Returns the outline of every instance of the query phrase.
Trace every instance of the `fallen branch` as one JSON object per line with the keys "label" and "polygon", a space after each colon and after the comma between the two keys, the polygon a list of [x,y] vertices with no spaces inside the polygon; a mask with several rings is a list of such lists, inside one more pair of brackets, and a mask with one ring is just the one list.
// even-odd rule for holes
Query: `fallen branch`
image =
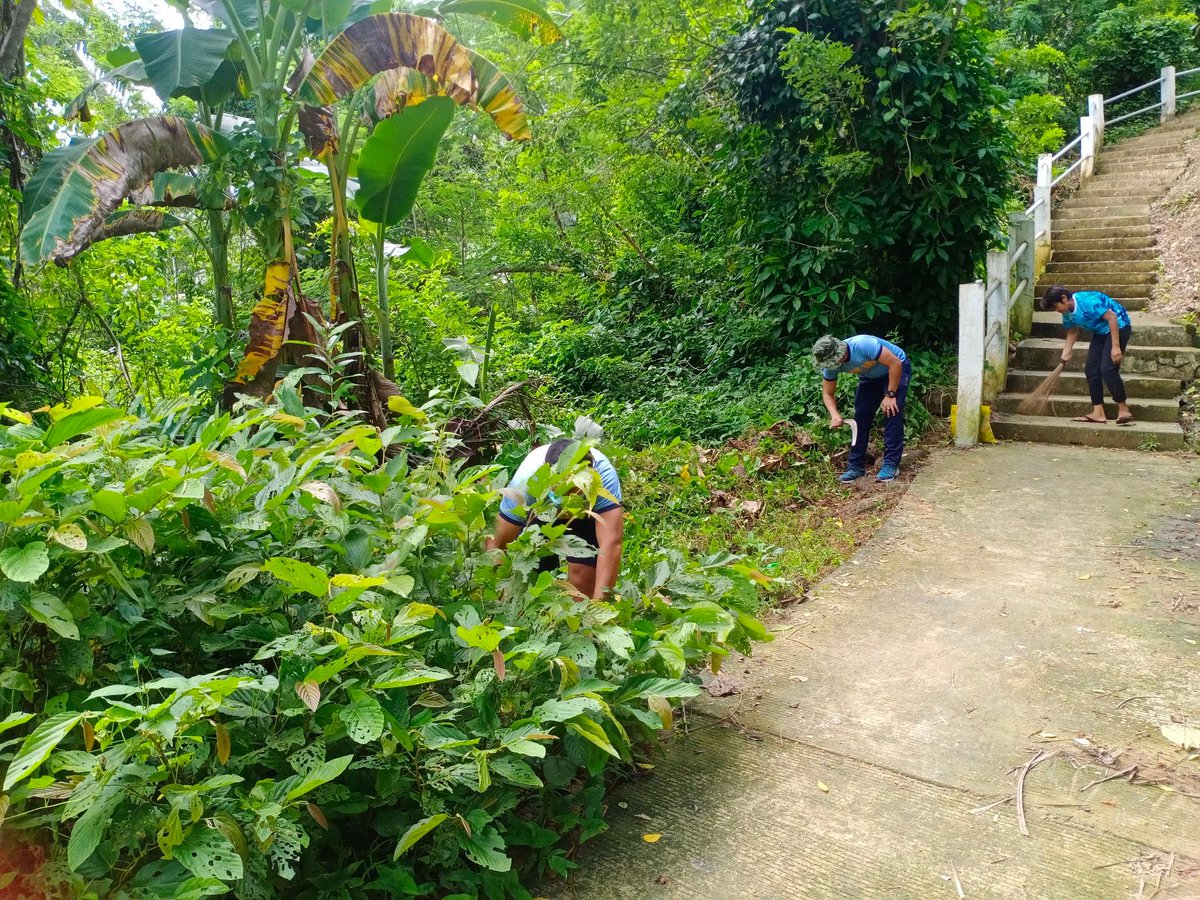
{"label": "fallen branch", "polygon": [[1103,778],[1095,780],[1086,785],[1081,789],[1081,793],[1086,791],[1090,788],[1109,781],[1121,778],[1132,773],[1136,775],[1137,765],[1133,765],[1122,771],[1115,773]]}
{"label": "fallen branch", "polygon": [[1162,699],[1158,697],[1147,695],[1140,695],[1127,698],[1116,705],[1116,709],[1120,709],[1126,704],[1135,700],[1148,699]]}
{"label": "fallen branch", "polygon": [[1044,751],[1038,751],[1024,766],[1018,775],[1015,797],[1016,802],[1018,823],[1021,834],[1026,837],[1030,836],[1025,817],[1023,795],[1024,781],[1030,770],[1040,763],[1057,755],[1059,751],[1048,753]]}

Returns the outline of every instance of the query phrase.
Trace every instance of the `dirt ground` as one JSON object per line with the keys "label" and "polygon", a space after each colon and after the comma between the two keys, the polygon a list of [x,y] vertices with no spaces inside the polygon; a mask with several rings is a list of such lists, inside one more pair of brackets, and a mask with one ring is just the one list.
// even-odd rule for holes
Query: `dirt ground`
{"label": "dirt ground", "polygon": [[1158,242],[1163,271],[1151,297],[1150,312],[1173,317],[1200,313],[1200,137],[1184,144],[1189,156],[1189,164],[1165,195],[1153,205],[1151,216],[1158,231]]}

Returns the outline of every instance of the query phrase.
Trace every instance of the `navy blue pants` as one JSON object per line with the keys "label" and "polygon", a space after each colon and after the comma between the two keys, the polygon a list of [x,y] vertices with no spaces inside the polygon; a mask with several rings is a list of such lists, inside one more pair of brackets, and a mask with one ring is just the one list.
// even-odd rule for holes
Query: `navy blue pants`
{"label": "navy blue pants", "polygon": [[[878,378],[860,377],[855,398],[854,418],[857,424],[858,437],[851,449],[848,462],[850,468],[865,468],[867,447],[870,439],[870,431],[885,395],[889,380],[887,376]],[[900,384],[897,390],[897,415],[885,417],[884,434],[884,464],[899,467],[904,447],[904,421],[906,396],[911,376],[911,363],[905,360]]]}

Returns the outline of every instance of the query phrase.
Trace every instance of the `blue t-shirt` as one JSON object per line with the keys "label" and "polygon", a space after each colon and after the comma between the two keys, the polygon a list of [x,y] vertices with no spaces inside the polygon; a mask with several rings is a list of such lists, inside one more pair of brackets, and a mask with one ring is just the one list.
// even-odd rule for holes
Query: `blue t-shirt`
{"label": "blue t-shirt", "polygon": [[898,346],[884,339],[865,334],[850,337],[845,340],[849,351],[849,359],[836,369],[823,368],[822,373],[824,380],[835,381],[840,373],[858,374],[862,378],[886,378],[889,372],[886,364],[880,363],[879,359],[884,348],[888,349],[902,362],[908,361],[905,352]]}
{"label": "blue t-shirt", "polygon": [[1121,329],[1131,326],[1131,321],[1128,313],[1123,306],[1102,292],[1088,291],[1074,292],[1075,307],[1073,311],[1062,314],[1062,321],[1065,328],[1079,327],[1101,335],[1108,335],[1110,328],[1103,315],[1109,311],[1116,313],[1118,325]]}
{"label": "blue t-shirt", "polygon": [[[530,504],[534,499],[527,489],[528,482],[546,461],[546,455],[550,445],[547,444],[536,448],[528,454],[516,471],[509,485],[510,490],[524,495],[524,502],[506,493],[501,502],[499,514],[512,524],[524,526],[527,522],[515,513],[518,506]],[[616,470],[609,459],[598,450],[592,448],[591,453],[594,467],[600,476],[602,486],[619,502],[622,498],[620,481]],[[601,513],[618,507],[620,502],[614,503],[606,497],[600,496],[593,507],[594,512]]]}

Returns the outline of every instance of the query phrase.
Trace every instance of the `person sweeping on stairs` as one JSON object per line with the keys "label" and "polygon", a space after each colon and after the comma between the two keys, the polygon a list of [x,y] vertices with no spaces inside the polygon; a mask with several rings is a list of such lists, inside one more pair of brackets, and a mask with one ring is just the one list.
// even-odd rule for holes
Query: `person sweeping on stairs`
{"label": "person sweeping on stairs", "polygon": [[1107,424],[1107,415],[1103,405],[1105,384],[1118,407],[1117,426],[1133,425],[1134,418],[1128,405],[1126,389],[1119,370],[1132,332],[1130,315],[1123,306],[1102,292],[1094,291],[1072,292],[1062,285],[1051,285],[1041,300],[1042,310],[1059,312],[1067,332],[1062,357],[1063,363],[1069,363],[1082,328],[1092,332],[1084,371],[1093,408],[1091,413],[1076,417],[1073,421],[1100,424]]}
{"label": "person sweeping on stairs", "polygon": [[866,454],[871,429],[877,412],[882,408],[885,416],[884,436],[885,454],[876,481],[891,482],[897,475],[904,447],[904,426],[905,402],[912,371],[907,355],[899,346],[881,338],[861,333],[842,341],[829,335],[819,338],[811,349],[815,366],[822,371],[824,404],[830,415],[831,428],[839,428],[845,423],[837,407],[835,391],[839,373],[857,374],[859,378],[855,399],[854,419],[856,431],[850,451],[847,469],[838,480],[849,483],[866,475]]}

